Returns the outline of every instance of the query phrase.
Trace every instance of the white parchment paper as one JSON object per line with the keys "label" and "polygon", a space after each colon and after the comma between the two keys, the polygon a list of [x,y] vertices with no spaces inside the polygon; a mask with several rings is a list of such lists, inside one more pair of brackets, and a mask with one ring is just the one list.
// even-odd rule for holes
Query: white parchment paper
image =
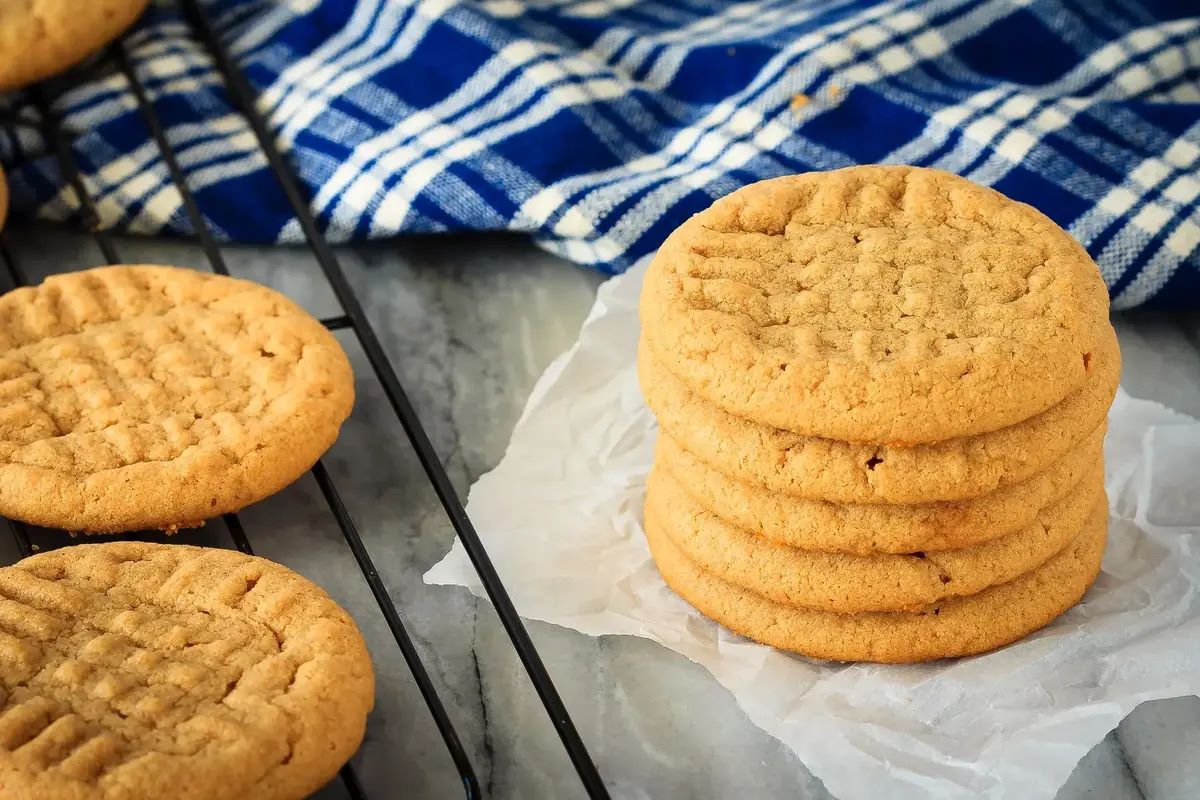
{"label": "white parchment paper", "polygon": [[[1052,798],[1085,754],[1142,701],[1200,693],[1200,495],[1200,422],[1159,405],[1119,394],[1112,409],[1106,451],[1111,517],[1109,543],[1102,574],[1083,602],[1045,630],[1015,645],[984,656],[910,667],[829,664],[788,655],[731,634],[698,614],[666,588],[650,560],[640,527],[644,485],[657,428],[639,393],[634,369],[638,326],[636,308],[644,266],[605,283],[577,343],[550,366],[535,387],[501,463],[472,487],[467,508],[521,614],[593,635],[626,634],[651,638],[706,667],[734,696],[753,722],[782,741],[842,800],[980,797]],[[461,585],[484,595],[462,547],[458,545],[425,576],[428,583]]]}

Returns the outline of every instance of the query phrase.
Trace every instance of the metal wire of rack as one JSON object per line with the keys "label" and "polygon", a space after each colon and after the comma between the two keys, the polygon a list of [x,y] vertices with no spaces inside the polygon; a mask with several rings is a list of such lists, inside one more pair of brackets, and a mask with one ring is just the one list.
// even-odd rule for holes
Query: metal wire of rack
{"label": "metal wire of rack", "polygon": [[[530,680],[589,798],[608,798],[606,787],[505,587],[501,581],[395,371],[328,242],[320,232],[299,184],[256,105],[257,92],[237,67],[198,0],[178,0],[194,37],[204,48],[220,74],[232,105],[247,121],[271,171],[301,227],[308,247],[342,308],[342,314],[320,320],[330,330],[350,330],[362,348],[456,534],[463,545]],[[384,584],[338,488],[320,460],[312,469],[313,477],[409,669],[458,774],[465,798],[482,796],[475,769],[450,718],[438,690]],[[122,39],[109,46],[102,60],[111,62],[126,79],[151,139],[157,146],[182,201],[183,208],[212,271],[229,275],[220,247],[199,208],[148,90]],[[35,130],[54,151],[54,157],[76,200],[81,223],[89,230],[100,252],[110,265],[122,261],[111,237],[99,228],[99,214],[72,153],[70,137],[54,109],[54,99],[42,86],[30,90],[35,117],[8,114],[0,118],[0,127]],[[27,285],[30,280],[0,232],[0,259],[14,286]],[[19,553],[24,557],[35,552],[35,532],[24,523],[8,521]],[[253,554],[249,535],[236,513],[223,516],[235,548]],[[341,769],[340,778],[351,799],[365,800],[368,796],[350,764]]]}

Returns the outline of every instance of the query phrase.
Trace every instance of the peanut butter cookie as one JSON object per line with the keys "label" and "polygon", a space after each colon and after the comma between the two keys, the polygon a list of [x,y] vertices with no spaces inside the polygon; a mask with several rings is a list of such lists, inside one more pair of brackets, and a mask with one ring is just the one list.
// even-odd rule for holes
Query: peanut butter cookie
{"label": "peanut butter cookie", "polygon": [[40,554],[0,570],[0,606],[5,630],[0,645],[0,794],[7,800],[242,800],[301,800],[331,779],[359,746],[374,699],[374,677],[364,642],[352,619],[317,586],[280,565],[233,551],[132,542],[80,545]]}
{"label": "peanut butter cookie", "polygon": [[853,442],[912,445],[986,433],[1017,424],[1054,406],[1081,387],[1108,325],[1108,294],[1096,265],[1078,243],[1039,211],[948,172],[908,166],[865,166],[764,180],[731,193],[682,225],[664,242],[647,271],[640,308],[645,338],[659,365],[699,396],[732,415],[801,434]]}
{"label": "peanut butter cookie", "polygon": [[82,2],[67,0],[25,0],[0,3],[0,51],[5,55],[0,64],[0,91],[19,88],[63,71],[78,63],[117,37],[135,22],[148,5],[148,0],[89,0]]}
{"label": "peanut butter cookie", "polygon": [[969,547],[1006,536],[1030,525],[1044,508],[1064,498],[1103,460],[1104,424],[1081,445],[1050,466],[1021,483],[1007,485],[977,498],[911,505],[840,503],[795,497],[729,478],[680,446],[668,435],[661,432],[656,451],[656,468],[670,473],[684,490],[706,510],[742,528],[776,542],[799,549],[863,554],[933,552]]}
{"label": "peanut butter cookie", "polygon": [[779,492],[801,497],[847,503],[915,504],[972,498],[1027,479],[1050,466],[1079,445],[1105,421],[1120,378],[1120,354],[1115,333],[1106,322],[1104,339],[1096,348],[1088,365],[1089,377],[1082,387],[1051,408],[1018,424],[989,433],[912,446],[864,445],[793,433],[743,420],[698,397],[667,372],[643,344],[639,349],[638,372],[644,396],[663,430],[689,451],[729,476]]}
{"label": "peanut butter cookie", "polygon": [[1010,581],[1040,566],[1064,548],[1079,533],[1103,488],[1103,466],[1096,461],[1081,485],[1060,501],[1041,511],[1032,524],[1017,532],[972,547],[927,553],[860,555],[803,550],[779,544],[738,527],[709,512],[693,500],[668,473],[655,469],[648,480],[646,514],[689,560],[726,581],[751,590],[771,600],[793,606],[846,613],[916,610],[948,598],[975,594],[991,586]]}
{"label": "peanut butter cookie", "polygon": [[121,266],[57,275],[34,287],[18,289],[0,297],[0,514],[35,524],[86,532],[109,532],[148,528],[175,530],[239,508],[274,493],[301,476],[334,441],[353,404],[353,378],[349,362],[335,338],[321,324],[281,294],[248,281],[171,267]]}
{"label": "peanut butter cookie", "polygon": [[702,613],[726,627],[755,641],[823,660],[907,663],[980,653],[1008,644],[1046,625],[1080,600],[1099,572],[1104,549],[1108,519],[1105,501],[1096,505],[1082,532],[1063,550],[1040,567],[1016,579],[972,595],[943,601],[918,611],[850,614],[799,608],[778,603],[726,581],[688,559],[650,517],[645,530],[651,551],[665,582]]}

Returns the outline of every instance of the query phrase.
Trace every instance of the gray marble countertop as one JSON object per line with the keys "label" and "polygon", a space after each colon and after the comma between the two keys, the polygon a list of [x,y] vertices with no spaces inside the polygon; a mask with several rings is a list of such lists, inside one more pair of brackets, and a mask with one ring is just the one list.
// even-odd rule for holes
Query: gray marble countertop
{"label": "gray marble countertop", "polygon": [[[519,238],[503,236],[423,237],[339,251],[339,256],[460,494],[500,458],[529,390],[549,361],[573,341],[602,278],[559,261]],[[359,375],[357,408],[326,461],[445,702],[489,798],[573,798],[584,793],[490,605],[457,588],[424,586],[420,576],[449,549],[453,533],[357,343],[342,335]],[[629,637],[593,638],[541,623],[528,623],[529,629],[613,795],[624,798],[828,798],[824,788],[787,749],[752,725],[705,670],[653,642]],[[322,584],[354,614],[369,640],[379,679],[378,704],[356,764],[369,798],[446,798],[462,796],[454,770],[413,680],[311,476],[240,515],[258,553],[290,565]],[[1088,754],[1059,793],[1061,798],[1191,800],[1200,796],[1200,697],[1145,703]],[[1200,315],[1132,314],[1117,319],[1125,357],[1124,385],[1129,392],[1200,416]],[[231,248],[224,252],[233,272],[278,287],[322,317],[340,313],[337,304],[307,250]],[[41,226],[16,225],[7,232],[10,249],[30,276],[102,263],[90,239]],[[204,255],[190,244],[117,239],[121,259],[205,267]],[[189,541],[230,547],[228,533],[220,520],[184,537]],[[339,782],[317,795],[324,799],[348,796]],[[11,560],[16,553],[5,538],[0,556]]]}

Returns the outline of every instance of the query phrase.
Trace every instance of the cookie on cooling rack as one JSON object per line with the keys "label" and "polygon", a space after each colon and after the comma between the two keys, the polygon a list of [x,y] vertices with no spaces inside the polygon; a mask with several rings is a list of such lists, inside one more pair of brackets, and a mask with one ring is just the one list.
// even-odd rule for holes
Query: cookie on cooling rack
{"label": "cookie on cooling rack", "polygon": [[0,81],[0,91],[20,88],[70,68],[120,35],[143,13],[149,0],[89,0],[85,3],[68,0],[31,0],[23,3],[0,3]]}
{"label": "cookie on cooling rack", "polygon": [[365,644],[352,618],[317,586],[280,565],[235,551],[133,542],[78,545],[34,556],[0,570],[0,590],[9,609],[0,657],[0,796],[41,800],[142,798],[149,800],[186,797],[300,800],[332,779],[361,743],[374,696],[374,676]]}
{"label": "cookie on cooling rack", "polygon": [[40,525],[87,533],[189,527],[260,500],[296,480],[332,445],[354,402],[353,376],[347,357],[335,338],[316,320],[278,292],[248,281],[165,266],[115,266],[53,276],[39,286],[17,289],[0,297],[0,515]]}

